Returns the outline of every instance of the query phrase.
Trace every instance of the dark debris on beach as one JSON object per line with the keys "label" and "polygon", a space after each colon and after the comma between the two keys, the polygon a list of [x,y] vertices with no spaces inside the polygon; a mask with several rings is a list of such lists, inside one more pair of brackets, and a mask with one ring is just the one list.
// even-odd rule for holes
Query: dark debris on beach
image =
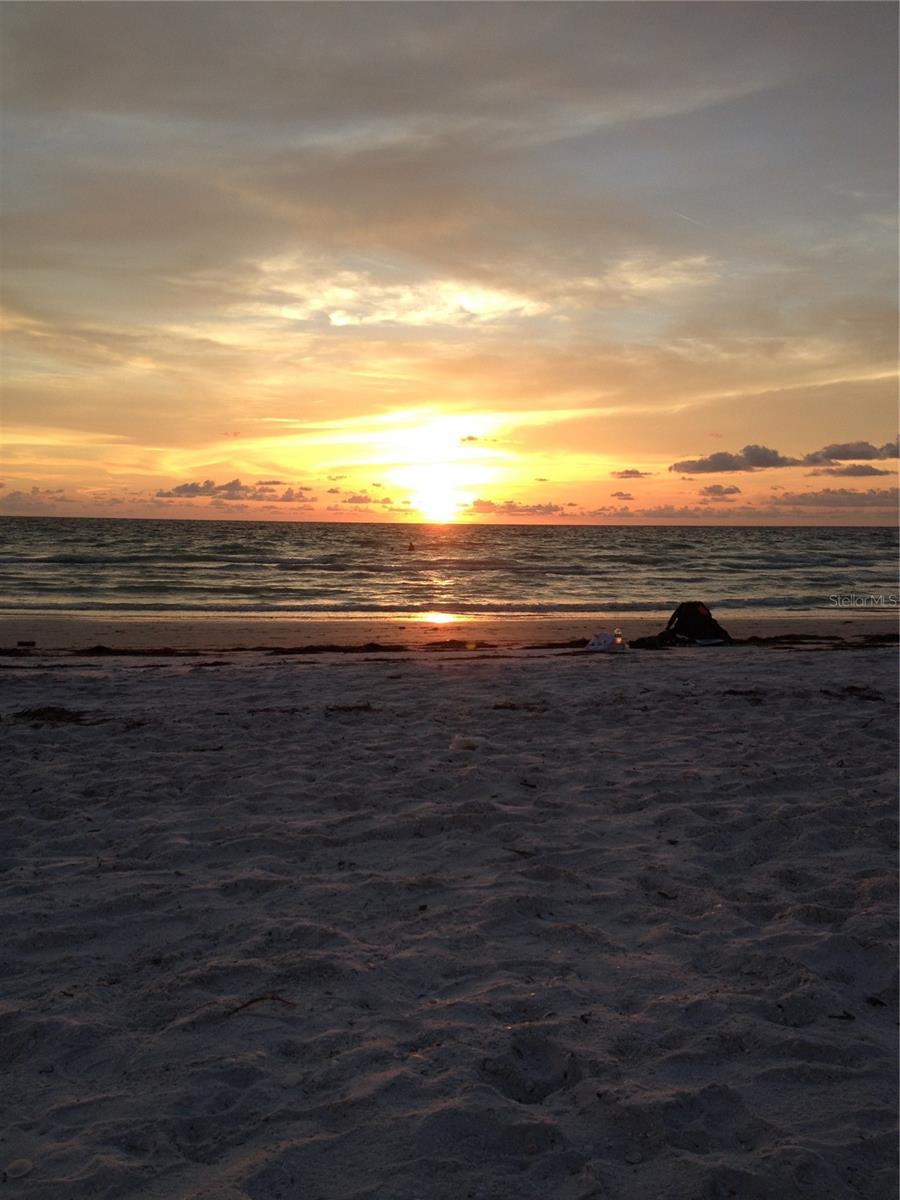
{"label": "dark debris on beach", "polygon": [[83,724],[86,718],[83,712],[58,706],[44,706],[20,710],[11,714],[14,719],[36,723],[77,724]]}
{"label": "dark debris on beach", "polygon": [[[203,658],[212,653],[264,653],[270,656],[308,656],[325,654],[370,655],[449,652],[496,651],[502,649],[496,642],[452,638],[417,644],[367,642],[359,644],[328,643],[278,647],[241,645],[208,650],[167,647],[113,647],[101,644],[72,649],[41,649],[30,643],[20,643],[15,646],[0,646],[0,658],[32,659],[39,658]],[[759,635],[733,639],[726,645],[702,647],[706,649],[724,649],[729,646],[761,648],[809,650],[855,650],[879,647],[893,647],[900,644],[900,633],[891,631],[847,636],[824,633],[788,633],[765,636]],[[502,648],[528,651],[554,651],[572,654],[587,654],[588,638],[583,637],[563,641],[532,643]],[[628,641],[630,649],[655,651],[686,648],[664,642],[657,637],[649,636]],[[220,657],[205,666],[218,665],[224,661]]]}

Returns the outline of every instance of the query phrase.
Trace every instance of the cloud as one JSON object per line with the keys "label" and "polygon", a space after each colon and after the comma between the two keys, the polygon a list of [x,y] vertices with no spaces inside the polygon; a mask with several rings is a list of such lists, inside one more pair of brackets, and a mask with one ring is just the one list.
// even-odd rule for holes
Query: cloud
{"label": "cloud", "polygon": [[36,515],[52,512],[60,505],[73,503],[62,488],[50,489],[34,486],[27,491],[16,489],[0,497],[0,508],[9,512]]}
{"label": "cloud", "polygon": [[200,496],[211,496],[216,494],[217,486],[213,480],[208,480],[201,482],[190,482],[178,485],[170,490],[159,490],[155,493],[158,498],[190,498]]}
{"label": "cloud", "polygon": [[734,485],[726,485],[714,484],[702,488],[698,494],[710,498],[719,498],[723,499],[740,493],[741,489]]}
{"label": "cloud", "polygon": [[288,487],[280,496],[275,493],[274,486],[281,485],[279,481],[265,481],[256,485],[243,485],[238,477],[222,484],[216,484],[214,480],[208,479],[201,482],[193,481],[178,485],[170,489],[158,489],[154,496],[166,499],[191,499],[199,497],[211,497],[216,503],[245,501],[271,501],[290,503],[307,501],[313,498],[305,490]]}
{"label": "cloud", "polygon": [[771,523],[775,517],[785,517],[785,513],[776,508],[750,505],[735,505],[730,497],[723,497],[720,502],[730,507],[717,507],[707,499],[696,505],[663,504],[638,508],[603,506],[588,510],[583,509],[569,515],[576,518],[613,518],[648,523],[659,521],[677,521],[687,523],[705,523],[712,519],[721,518],[731,523],[760,521]]}
{"label": "cloud", "polygon": [[490,289],[455,279],[438,279],[422,283],[379,283],[367,272],[356,272],[344,269],[330,278],[319,279],[314,287],[302,287],[291,303],[278,305],[278,315],[290,321],[303,322],[324,321],[335,327],[390,325],[425,327],[460,325],[466,327],[483,323],[535,316],[547,311],[546,304],[506,290]]}
{"label": "cloud", "polygon": [[595,285],[601,289],[607,289],[622,296],[659,294],[697,286],[712,281],[716,276],[708,256],[696,255],[682,258],[659,261],[649,257],[625,258],[613,266]]}
{"label": "cloud", "polygon": [[346,498],[341,502],[345,504],[360,505],[368,504],[373,502],[372,498],[366,493],[356,493]]}
{"label": "cloud", "polygon": [[552,503],[532,504],[524,504],[511,500],[499,502],[479,498],[473,501],[464,511],[480,514],[492,514],[502,516],[553,516],[565,512],[564,506]]}
{"label": "cloud", "polygon": [[896,473],[887,469],[877,468],[869,464],[852,464],[838,467],[826,467],[806,473],[810,476],[845,476],[849,477],[882,476],[892,475]]}
{"label": "cloud", "polygon": [[735,505],[729,502],[728,498],[722,498],[727,507],[716,507],[713,503],[703,502],[694,506],[687,505],[683,506],[668,504],[634,510],[632,515],[642,521],[650,522],[658,520],[675,520],[690,523],[705,523],[711,519],[721,518],[730,523],[762,521],[769,524],[778,513],[774,508],[749,505]]}
{"label": "cloud", "polygon": [[640,509],[636,514],[645,519],[695,519],[699,517],[705,518],[715,514],[715,510],[701,506],[678,506],[667,504]]}
{"label": "cloud", "polygon": [[624,501],[632,501],[635,497],[630,493],[622,491],[619,491],[611,493],[611,497]]}
{"label": "cloud", "polygon": [[642,520],[651,521],[658,519],[706,522],[711,518],[721,518],[730,523],[741,522],[754,522],[771,523],[776,516],[784,515],[772,507],[748,505],[731,505],[727,507],[715,507],[712,503],[702,503],[697,506],[686,506],[664,505],[636,510],[634,514]]}
{"label": "cloud", "polygon": [[[408,122],[421,138],[482,133],[495,142],[557,138],[567,129],[584,133],[610,125],[697,111],[755,91],[823,58],[830,37],[855,33],[845,20],[823,16],[818,26],[772,14],[763,28],[741,11],[728,15],[719,38],[672,12],[638,23],[614,8],[571,12],[522,9],[515,22],[489,8],[472,12],[450,8],[346,10],[340,5],[306,9],[275,5],[260,14],[242,7],[199,13],[190,6],[162,13],[149,6],[133,11],[130,5],[103,13],[9,14],[6,101],[27,112],[64,107],[83,112],[119,111],[123,117],[245,121],[253,133],[272,125],[299,129],[310,141],[362,137],[356,122],[368,115],[367,135],[378,142],[400,121]],[[624,37],[630,52],[626,63],[616,53]],[[775,37],[780,53],[773,56],[770,38]]]}
{"label": "cloud", "polygon": [[[566,515],[582,518],[586,518],[607,517],[611,516],[620,517],[629,517],[633,515],[632,510],[627,506],[600,506],[589,510],[581,509],[576,513]],[[566,507],[578,507],[573,505],[569,505]]]}
{"label": "cloud", "polygon": [[633,468],[610,472],[612,476],[621,479],[636,479],[649,477],[654,473],[637,470]]}
{"label": "cloud", "polygon": [[866,461],[882,459],[897,459],[900,455],[897,441],[886,443],[878,448],[866,440],[852,443],[832,444],[806,455],[803,460],[807,464],[831,465],[848,460],[861,460]]}
{"label": "cloud", "polygon": [[[892,459],[898,457],[898,442],[887,443],[878,448],[865,440],[853,443],[833,444],[799,458],[785,456],[776,450],[756,444],[745,446],[739,453],[719,452],[694,460],[685,460],[670,465],[669,471],[701,473],[711,473],[758,470],[812,464],[832,465],[838,462],[850,459]],[[841,473],[854,474],[866,474],[871,472],[847,472]]]}
{"label": "cloud", "polygon": [[751,444],[743,448],[739,453],[719,452],[693,460],[684,460],[671,465],[668,471],[694,473],[711,473],[745,471],[798,465],[801,460],[781,455],[778,451],[761,445]]}
{"label": "cloud", "polygon": [[773,498],[773,503],[780,506],[822,507],[839,509],[862,508],[875,508],[896,509],[898,497],[898,488],[872,489],[862,492],[842,488],[836,489],[827,488],[822,490],[799,493],[788,492]]}

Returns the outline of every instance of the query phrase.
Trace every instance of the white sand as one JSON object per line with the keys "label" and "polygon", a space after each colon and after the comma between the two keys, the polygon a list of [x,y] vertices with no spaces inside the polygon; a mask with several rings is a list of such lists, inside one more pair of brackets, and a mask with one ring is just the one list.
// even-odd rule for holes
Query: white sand
{"label": "white sand", "polygon": [[[725,1200],[894,1200],[897,993],[894,978],[896,664],[889,649],[819,652],[736,648],[602,656],[531,653],[282,658],[253,653],[200,660],[2,659],[4,993],[0,1021],[6,1102],[0,1151],[4,1195],[42,1200],[277,1200]],[[83,723],[15,719],[14,712],[54,705],[86,714]]]}

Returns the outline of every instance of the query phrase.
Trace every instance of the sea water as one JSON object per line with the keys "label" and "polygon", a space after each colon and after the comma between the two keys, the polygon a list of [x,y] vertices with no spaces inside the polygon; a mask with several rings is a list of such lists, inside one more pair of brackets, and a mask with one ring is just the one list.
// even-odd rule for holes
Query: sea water
{"label": "sea water", "polygon": [[52,612],[311,614],[336,616],[438,612],[474,615],[668,614],[681,600],[700,599],[716,610],[749,615],[831,614],[891,609],[897,605],[897,529],[888,528],[804,527],[675,527],[350,524],[0,517],[0,609]]}

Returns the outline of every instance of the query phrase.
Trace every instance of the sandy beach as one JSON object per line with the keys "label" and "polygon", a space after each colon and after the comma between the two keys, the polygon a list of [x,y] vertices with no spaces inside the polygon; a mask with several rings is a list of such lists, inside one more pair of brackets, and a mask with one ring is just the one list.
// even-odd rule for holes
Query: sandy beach
{"label": "sandy beach", "polygon": [[[3,1053],[7,1103],[0,1165],[6,1195],[44,1200],[133,1197],[143,1200],[510,1200],[896,1197],[895,764],[896,661],[892,649],[842,641],[846,654],[802,643],[607,656],[503,646],[472,651],[289,655],[213,651],[225,645],[269,645],[275,628],[256,626],[196,657],[71,655],[75,645],[150,645],[150,628],[13,627],[6,621],[2,645],[38,639],[34,653],[0,659],[0,712],[8,795],[2,810],[4,951]],[[518,630],[518,642],[563,641],[591,631],[566,629]],[[156,645],[178,646],[186,627],[169,622]],[[323,631],[291,629],[292,644],[316,644]],[[458,636],[418,625],[427,641]]]}

